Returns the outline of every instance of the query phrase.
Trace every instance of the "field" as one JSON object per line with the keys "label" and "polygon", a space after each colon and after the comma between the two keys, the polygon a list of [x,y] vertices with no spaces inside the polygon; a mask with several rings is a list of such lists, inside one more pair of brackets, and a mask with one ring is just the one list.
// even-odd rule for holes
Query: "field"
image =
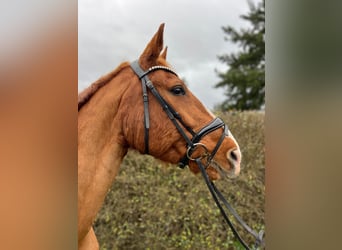
{"label": "field", "polygon": [[[148,156],[144,156],[132,151],[126,156],[116,179],[108,193],[104,204],[94,224],[95,231],[102,250],[119,249],[242,249],[225,223],[209,192],[201,175],[196,176],[187,169],[183,170],[174,165],[163,163]],[[265,170],[264,145],[264,112],[230,112],[230,113],[217,113],[226,122],[239,143],[242,153],[242,163],[240,176],[235,179],[218,181],[217,185],[239,214],[254,230],[264,229],[265,222],[264,217],[265,194],[264,177]],[[251,237],[240,230],[244,239],[251,245],[253,241]]]}

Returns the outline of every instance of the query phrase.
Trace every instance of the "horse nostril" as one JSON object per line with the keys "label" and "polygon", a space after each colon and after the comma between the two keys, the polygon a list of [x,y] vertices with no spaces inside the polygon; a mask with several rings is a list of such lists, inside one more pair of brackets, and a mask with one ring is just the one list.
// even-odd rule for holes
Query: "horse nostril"
{"label": "horse nostril", "polygon": [[235,151],[231,151],[230,154],[231,159],[234,159],[232,160],[237,161],[238,159],[237,155],[236,155]]}
{"label": "horse nostril", "polygon": [[238,163],[240,162],[241,157],[239,149],[235,149],[237,148],[230,150],[228,153],[228,159],[233,162]]}
{"label": "horse nostril", "polygon": [[238,175],[240,171],[241,157],[241,153],[239,148],[233,148],[228,151],[226,157],[227,155],[227,160],[230,166],[230,169],[234,172],[234,176],[236,176]]}

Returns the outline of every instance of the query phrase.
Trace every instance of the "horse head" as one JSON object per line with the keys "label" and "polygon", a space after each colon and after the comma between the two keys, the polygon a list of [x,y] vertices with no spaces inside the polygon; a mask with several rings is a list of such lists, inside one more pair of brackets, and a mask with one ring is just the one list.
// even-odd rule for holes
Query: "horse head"
{"label": "horse head", "polygon": [[[164,161],[172,163],[179,163],[188,154],[188,163],[190,170],[195,173],[199,172],[198,166],[192,159],[200,157],[204,154],[209,154],[213,151],[217,151],[213,157],[207,165],[207,172],[211,179],[215,180],[223,176],[236,176],[240,170],[241,154],[239,146],[230,131],[225,131],[223,126],[207,133],[206,132],[199,138],[194,147],[189,149],[189,144],[177,128],[165,109],[165,105],[161,104],[160,100],[150,93],[151,89],[147,89],[148,95],[147,99],[148,101],[149,124],[148,135],[148,149],[146,149],[146,123],[143,122],[146,117],[146,110],[144,110],[143,93],[141,79],[131,67],[129,76],[125,77],[128,86],[122,97],[120,102],[122,118],[123,137],[126,144],[142,153],[148,153],[153,156]],[[180,127],[188,138],[194,138],[194,135],[210,124],[216,118],[193,94],[186,85],[171,69],[170,64],[166,61],[167,53],[167,47],[163,49],[163,38],[164,24],[162,24],[156,33],[152,38],[139,58],[138,63],[142,71],[148,73],[148,79],[161,97],[182,120]],[[148,70],[156,66],[161,66],[167,70]],[[206,161],[205,156],[202,161]],[[225,133],[224,137],[221,133]]]}

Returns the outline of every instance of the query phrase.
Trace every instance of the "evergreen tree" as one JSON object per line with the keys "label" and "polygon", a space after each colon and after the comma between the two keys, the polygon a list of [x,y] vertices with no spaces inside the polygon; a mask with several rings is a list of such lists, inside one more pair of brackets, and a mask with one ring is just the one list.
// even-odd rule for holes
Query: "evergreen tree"
{"label": "evergreen tree", "polygon": [[246,15],[242,15],[241,18],[251,23],[252,27],[247,29],[243,29],[236,31],[232,26],[222,27],[224,33],[229,36],[224,38],[226,40],[230,40],[234,43],[236,43],[243,49],[235,54],[226,54],[218,57],[221,62],[226,63],[229,67],[226,72],[218,72],[218,75],[222,80],[214,86],[217,88],[223,86],[226,90],[225,95],[229,98],[220,105],[222,110],[231,109],[244,110],[259,109],[263,107],[265,103],[265,18],[265,1],[263,0],[257,6],[250,1],[248,1],[250,9],[249,13]]}

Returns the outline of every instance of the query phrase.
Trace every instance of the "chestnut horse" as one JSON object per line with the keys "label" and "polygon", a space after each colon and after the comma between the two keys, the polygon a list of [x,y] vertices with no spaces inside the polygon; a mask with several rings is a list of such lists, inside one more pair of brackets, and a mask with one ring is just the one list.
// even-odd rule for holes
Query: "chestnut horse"
{"label": "chestnut horse", "polygon": [[[78,232],[78,241],[79,249],[98,249],[99,247],[96,237],[92,228],[92,224],[104,200],[106,194],[118,172],[121,163],[129,148],[132,148],[140,152],[149,154],[163,161],[174,163],[180,162],[187,154],[189,157],[189,141],[184,140],[184,136],[191,138],[197,137],[199,147],[191,147],[191,155],[195,155],[197,151],[205,150],[209,152],[216,151],[206,169],[207,173],[212,180],[218,179],[223,175],[237,175],[240,170],[241,153],[238,145],[232,134],[228,130],[223,136],[222,124],[218,123],[220,129],[212,129],[213,123],[217,122],[217,118],[205,108],[170,67],[166,61],[167,47],[163,50],[163,36],[164,24],[162,24],[141,55],[136,63],[139,69],[134,69],[130,63],[122,63],[117,69],[102,77],[81,93],[78,98]],[[141,82],[142,75],[136,75],[139,70],[146,73],[162,100],[171,105],[177,116],[181,117],[182,122],[177,128],[156,96],[151,95],[151,89],[147,89],[149,96],[144,91],[148,104],[147,112],[143,101],[143,88]],[[190,156],[187,165],[193,173],[199,173],[199,168]],[[189,131],[200,131],[200,138]],[[149,128],[146,141],[146,126],[149,122]],[[197,152],[197,157],[202,153]],[[145,113],[149,112],[149,117]]]}

